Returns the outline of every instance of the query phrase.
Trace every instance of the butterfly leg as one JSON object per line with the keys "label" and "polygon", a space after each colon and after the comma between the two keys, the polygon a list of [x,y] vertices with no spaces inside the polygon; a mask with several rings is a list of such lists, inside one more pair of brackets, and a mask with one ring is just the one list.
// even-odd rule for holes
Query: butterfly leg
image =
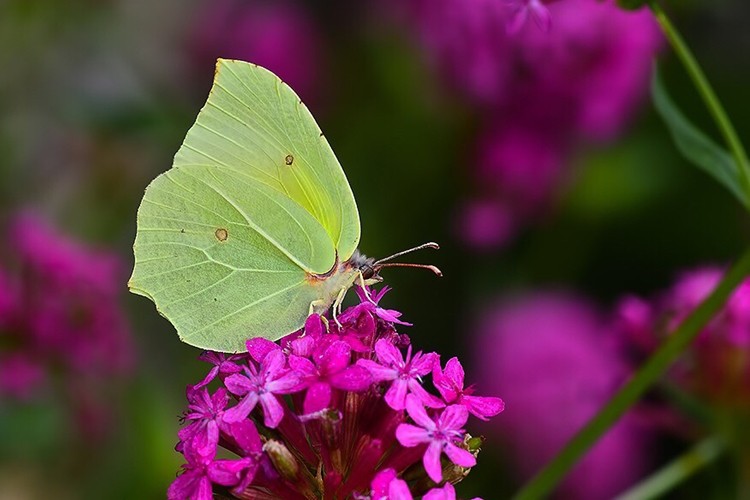
{"label": "butterfly leg", "polygon": [[332,308],[333,314],[333,318],[338,327],[341,328],[342,326],[338,320],[338,316],[342,311],[342,304],[348,288],[345,287],[341,289],[334,303]]}
{"label": "butterfly leg", "polygon": [[372,299],[368,290],[366,286],[366,282],[361,271],[359,271],[358,274],[359,285],[360,287],[363,291],[368,301],[374,305],[377,305]]}
{"label": "butterfly leg", "polygon": [[326,305],[325,301],[321,300],[315,300],[310,303],[308,315],[309,316],[315,313],[319,310],[326,306]]}

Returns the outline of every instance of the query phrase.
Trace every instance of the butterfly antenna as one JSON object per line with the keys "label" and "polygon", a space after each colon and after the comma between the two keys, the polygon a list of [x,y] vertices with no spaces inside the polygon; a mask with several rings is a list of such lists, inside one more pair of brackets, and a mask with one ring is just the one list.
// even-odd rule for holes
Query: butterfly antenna
{"label": "butterfly antenna", "polygon": [[391,260],[410,253],[427,248],[432,249],[439,249],[439,245],[433,242],[430,242],[402,251],[378,260],[371,265],[376,274],[381,269],[387,267],[403,267],[422,268],[430,270],[438,276],[442,277],[442,273],[436,266],[421,264],[405,263],[389,262]]}
{"label": "butterfly antenna", "polygon": [[443,275],[440,269],[433,265],[420,264],[408,263],[385,263],[383,264],[378,264],[374,266],[378,272],[381,268],[390,267],[407,267],[428,269],[441,278]]}
{"label": "butterfly antenna", "polygon": [[377,260],[373,265],[378,265],[391,260],[398,257],[426,248],[438,250],[440,246],[434,242],[429,242],[418,246],[402,251],[381,259]]}

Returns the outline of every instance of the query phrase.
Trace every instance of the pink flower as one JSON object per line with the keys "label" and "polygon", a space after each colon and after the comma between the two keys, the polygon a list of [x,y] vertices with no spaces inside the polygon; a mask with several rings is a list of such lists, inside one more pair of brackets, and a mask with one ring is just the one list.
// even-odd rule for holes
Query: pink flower
{"label": "pink flower", "polygon": [[181,441],[192,447],[198,455],[205,457],[211,457],[215,456],[220,434],[220,427],[224,425],[223,419],[224,411],[229,400],[226,389],[220,388],[211,396],[205,387],[201,388],[188,386],[187,393],[187,398],[190,403],[184,419],[192,423],[179,431],[178,435]]}
{"label": "pink flower", "polygon": [[321,355],[314,356],[314,362],[306,358],[293,355],[289,356],[289,363],[291,368],[296,371],[300,378],[300,384],[296,389],[307,388],[303,409],[305,413],[312,413],[327,408],[331,402],[333,389],[338,389],[346,391],[359,392],[368,388],[372,382],[372,378],[367,370],[360,366],[351,365],[351,348],[345,341],[333,341]]}
{"label": "pink flower", "polygon": [[373,480],[371,485],[372,487],[371,498],[374,500],[414,500],[406,481],[398,479],[395,469],[389,468],[378,473]]}
{"label": "pink flower", "polygon": [[239,373],[241,370],[240,366],[235,363],[246,357],[243,355],[220,353],[211,351],[207,351],[200,356],[199,359],[214,365],[203,380],[194,386],[195,390],[210,383],[218,374],[222,379],[231,374]]}
{"label": "pink flower", "polygon": [[374,349],[379,362],[363,359],[358,361],[358,365],[364,367],[369,371],[376,382],[393,381],[385,395],[385,400],[393,410],[403,410],[406,406],[407,393],[415,395],[424,405],[436,408],[444,406],[442,402],[434,396],[427,393],[422,386],[420,377],[430,373],[434,365],[439,359],[436,353],[423,354],[419,350],[412,359],[412,347],[408,347],[406,357],[389,341],[384,338],[376,342]]}
{"label": "pink flower", "polygon": [[517,230],[517,221],[512,206],[494,198],[494,196],[487,199],[475,199],[467,202],[462,208],[457,221],[457,232],[468,245],[477,250],[491,251],[504,246],[512,240]]}
{"label": "pink flower", "polygon": [[216,460],[186,451],[185,455],[188,460],[187,464],[183,466],[183,471],[169,487],[167,494],[168,500],[211,500],[213,496],[213,484],[230,487],[250,482],[254,476],[257,466],[257,461],[251,457],[247,457],[236,460]]}
{"label": "pink flower", "polygon": [[503,411],[505,403],[498,397],[485,397],[473,396],[474,387],[464,388],[464,370],[458,358],[453,357],[446,363],[445,370],[441,371],[440,364],[436,362],[433,371],[433,383],[447,404],[459,404],[465,406],[470,413],[485,421]]}
{"label": "pink flower", "polygon": [[462,467],[473,467],[476,463],[476,458],[468,451],[455,445],[463,438],[465,432],[462,428],[468,418],[468,413],[465,407],[460,405],[452,405],[444,409],[436,421],[429,417],[421,401],[411,394],[406,401],[406,409],[409,416],[418,426],[407,424],[400,424],[396,431],[396,437],[403,446],[414,447],[424,443],[428,445],[423,457],[423,463],[428,476],[437,483],[442,482],[442,466],[440,462],[440,455],[444,452],[453,463]]}
{"label": "pink flower", "polygon": [[245,375],[235,374],[226,378],[225,383],[228,390],[238,396],[244,396],[238,405],[225,412],[224,420],[229,423],[237,422],[246,418],[259,401],[263,408],[265,425],[270,428],[277,428],[283,417],[284,411],[275,394],[289,394],[299,383],[299,375],[286,368],[286,359],[281,351],[273,351],[268,353],[257,369],[254,364],[244,367]]}

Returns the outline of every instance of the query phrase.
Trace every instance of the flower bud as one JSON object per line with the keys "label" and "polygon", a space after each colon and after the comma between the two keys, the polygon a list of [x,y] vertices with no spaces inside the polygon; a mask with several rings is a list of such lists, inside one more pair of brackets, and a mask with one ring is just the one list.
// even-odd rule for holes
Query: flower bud
{"label": "flower bud", "polygon": [[281,476],[290,481],[296,481],[299,470],[299,465],[296,459],[284,444],[275,440],[269,440],[263,445],[263,450],[269,457],[272,463]]}

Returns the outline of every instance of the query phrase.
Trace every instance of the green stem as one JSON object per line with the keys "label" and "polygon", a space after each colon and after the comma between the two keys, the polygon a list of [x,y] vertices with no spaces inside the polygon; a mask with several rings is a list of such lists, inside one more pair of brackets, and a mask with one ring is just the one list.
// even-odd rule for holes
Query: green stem
{"label": "green stem", "polygon": [[737,165],[745,194],[750,200],[750,161],[742,144],[727,114],[697,61],[682,37],[671,22],[666,14],[656,0],[648,0],[648,4],[655,17],[672,47],[684,66],[707,107],[732,154]]}
{"label": "green stem", "polygon": [[715,289],[679,326],[631,378],[584,428],[577,433],[555,458],[514,496],[518,500],[527,500],[541,498],[550,493],[560,481],[577,462],[596,442],[640,397],[662,374],[685,349],[705,326],[722,307],[729,296],[750,272],[750,249],[748,249],[734,266],[728,271]]}
{"label": "green stem", "polygon": [[719,457],[726,448],[725,443],[717,437],[713,436],[701,441],[687,452],[619,496],[614,500],[647,500],[659,497],[670,490],[700,469]]}

